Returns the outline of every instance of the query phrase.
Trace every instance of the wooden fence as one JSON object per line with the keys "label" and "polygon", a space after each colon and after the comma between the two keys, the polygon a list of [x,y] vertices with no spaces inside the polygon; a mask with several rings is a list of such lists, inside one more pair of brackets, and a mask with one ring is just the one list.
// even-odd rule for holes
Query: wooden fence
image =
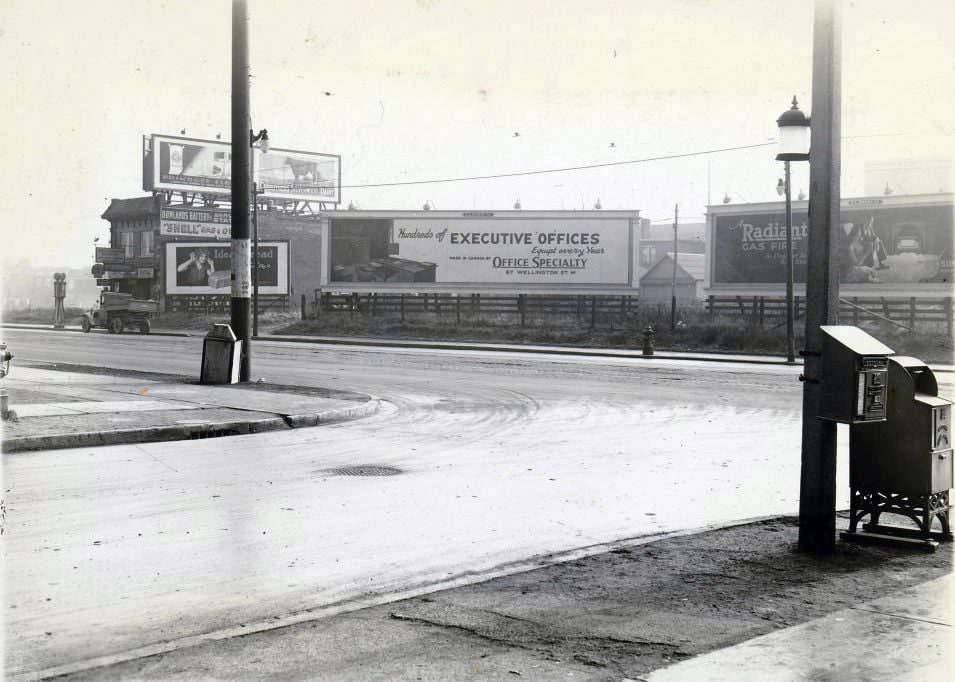
{"label": "wooden fence", "polygon": [[316,290],[314,299],[308,307],[306,315],[311,318],[317,318],[326,313],[347,312],[353,317],[357,315],[374,316],[398,316],[402,321],[411,316],[453,317],[458,325],[464,320],[471,322],[498,316],[510,317],[514,323],[524,327],[532,320],[547,318],[555,320],[573,318],[580,324],[595,328],[599,322],[612,325],[627,316],[640,312],[668,313],[670,306],[640,306],[637,296],[623,295],[536,295],[526,294],[504,295],[469,294],[461,295],[437,293],[419,294],[383,294],[333,293]]}
{"label": "wooden fence", "polygon": [[[504,295],[430,293],[426,294],[368,293],[330,293],[316,289],[311,303],[302,296],[302,317],[314,319],[330,313],[346,313],[350,316],[394,316],[404,321],[409,317],[453,318],[458,325],[464,320],[471,323],[502,316],[523,327],[534,321],[572,322],[595,329],[600,324],[616,327],[637,315],[642,321],[669,318],[669,304],[641,304],[636,295],[538,295],[526,294]],[[945,325],[950,335],[953,331],[953,298],[848,297],[840,300],[840,321],[855,325],[865,321],[880,320],[908,330],[930,325]],[[754,296],[709,296],[704,306],[688,305],[679,309],[680,314],[739,316],[758,326],[779,326],[785,323],[786,302],[784,297]],[[805,312],[805,298],[796,296],[794,300],[795,315],[798,320]]]}
{"label": "wooden fence", "polygon": [[[953,332],[953,298],[881,297],[848,297],[840,299],[839,318],[842,323],[856,325],[864,321],[880,320],[910,330],[931,325],[945,325],[950,336]],[[784,297],[746,296],[709,296],[706,303],[706,309],[709,314],[742,315],[761,326],[770,321],[785,321],[786,301]],[[805,299],[797,295],[794,299],[794,312],[797,319],[805,312]]]}

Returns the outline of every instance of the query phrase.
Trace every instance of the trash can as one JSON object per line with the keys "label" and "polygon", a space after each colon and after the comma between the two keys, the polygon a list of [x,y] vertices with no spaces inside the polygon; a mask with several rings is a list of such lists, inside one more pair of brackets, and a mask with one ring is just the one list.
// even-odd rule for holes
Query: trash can
{"label": "trash can", "polygon": [[206,336],[203,345],[200,378],[200,384],[227,384],[238,383],[239,377],[241,346],[242,342],[238,339],[228,324],[214,324]]}
{"label": "trash can", "polygon": [[[843,537],[849,539],[865,539],[858,536],[889,536],[914,540],[928,545],[934,540],[951,541],[953,537],[949,521],[949,492],[953,485],[953,452],[951,440],[952,402],[938,396],[938,385],[932,370],[917,358],[897,356],[888,358],[888,389],[885,421],[877,424],[854,425],[850,426],[850,529]],[[915,522],[916,529],[880,523],[881,514],[901,515]],[[866,532],[856,534],[857,523],[867,515],[870,521],[862,526]],[[932,529],[936,521],[939,531]]]}

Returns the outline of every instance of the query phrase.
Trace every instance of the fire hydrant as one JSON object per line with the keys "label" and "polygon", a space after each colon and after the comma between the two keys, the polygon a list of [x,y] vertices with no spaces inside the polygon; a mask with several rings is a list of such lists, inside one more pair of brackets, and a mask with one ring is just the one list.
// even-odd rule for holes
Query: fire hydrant
{"label": "fire hydrant", "polygon": [[654,354],[654,347],[655,331],[649,323],[643,331],[643,355],[649,356]]}
{"label": "fire hydrant", "polygon": [[9,410],[8,401],[8,395],[5,383],[5,378],[9,373],[10,365],[13,355],[9,351],[5,343],[0,342],[0,418],[5,421],[10,420],[16,420],[16,414]]}

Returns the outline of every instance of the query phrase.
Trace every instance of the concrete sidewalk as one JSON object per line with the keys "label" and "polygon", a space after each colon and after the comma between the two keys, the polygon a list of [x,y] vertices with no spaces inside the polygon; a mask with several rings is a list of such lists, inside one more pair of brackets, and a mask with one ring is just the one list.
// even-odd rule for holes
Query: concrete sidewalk
{"label": "concrete sidewalk", "polygon": [[346,391],[274,385],[265,383],[234,385],[201,385],[194,378],[93,368],[74,367],[69,372],[37,366],[19,365],[5,380],[11,409],[17,418],[3,423],[3,452],[9,452],[209,437],[250,433],[315,425],[361,417],[372,413],[378,408],[378,401],[366,395]]}
{"label": "concrete sidewalk", "polygon": [[955,678],[955,635],[952,605],[955,601],[955,576],[949,575],[795,626],[766,635],[656,671],[646,678],[647,682],[679,682],[701,680],[724,682],[747,680],[755,682],[788,682],[802,680],[908,680],[926,682],[943,682]]}
{"label": "concrete sidewalk", "polygon": [[630,539],[572,557],[539,557],[537,569],[507,572],[494,579],[435,586],[310,613],[291,614],[288,618],[156,646],[144,651],[47,671],[69,680],[181,679],[291,679],[376,681],[395,680],[586,680],[590,682],[746,680],[926,680],[949,680],[952,661],[952,545],[928,554],[905,548],[838,543],[832,556],[817,557],[797,551],[795,518],[776,518],[696,532]]}

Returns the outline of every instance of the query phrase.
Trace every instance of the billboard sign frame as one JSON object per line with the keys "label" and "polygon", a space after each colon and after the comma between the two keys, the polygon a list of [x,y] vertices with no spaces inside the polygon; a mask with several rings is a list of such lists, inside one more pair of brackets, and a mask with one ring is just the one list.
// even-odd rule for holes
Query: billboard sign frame
{"label": "billboard sign frame", "polygon": [[[951,285],[952,253],[955,243],[952,194],[846,198],[841,200],[839,249],[833,256],[833,267],[839,271],[840,286],[858,295],[887,291],[912,293]],[[711,207],[708,212],[706,288],[713,291],[767,291],[784,286],[785,280],[785,249],[786,231],[784,205],[780,202]],[[808,228],[807,202],[793,202],[793,255],[796,287],[802,288],[805,283]]]}
{"label": "billboard sign frame", "polygon": [[[336,211],[322,213],[323,249],[322,286],[336,290],[428,292],[432,291],[574,293],[634,293],[638,290],[637,253],[639,242],[639,211]],[[344,226],[367,223],[357,234]]]}
{"label": "billboard sign frame", "polygon": [[[231,246],[227,243],[206,240],[202,241],[167,241],[163,254],[164,289],[166,295],[210,295],[231,296]],[[275,273],[274,283],[259,283],[259,295],[290,295],[291,256],[290,242],[286,240],[264,240],[259,242],[260,262],[260,271],[270,271],[263,267],[263,251],[274,253],[274,264],[271,271]]]}
{"label": "billboard sign frame", "polygon": [[[143,187],[144,191],[169,191],[192,192],[229,196],[231,192],[231,142],[157,134],[151,134],[144,146]],[[307,201],[337,204],[341,203],[341,155],[276,148],[272,147],[267,154],[253,147],[252,164],[252,175],[259,188],[259,198],[281,201]]]}

